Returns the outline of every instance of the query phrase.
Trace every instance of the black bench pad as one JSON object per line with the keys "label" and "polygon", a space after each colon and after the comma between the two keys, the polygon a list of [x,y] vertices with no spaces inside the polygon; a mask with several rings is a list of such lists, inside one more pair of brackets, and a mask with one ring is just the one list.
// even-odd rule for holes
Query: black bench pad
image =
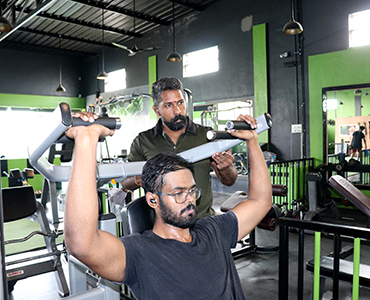
{"label": "black bench pad", "polygon": [[331,186],[336,190],[342,195],[350,201],[364,213],[368,216],[370,217],[370,198],[369,198],[358,189],[351,183],[341,176],[339,175],[335,175],[330,177],[329,181],[328,181],[330,186]]}

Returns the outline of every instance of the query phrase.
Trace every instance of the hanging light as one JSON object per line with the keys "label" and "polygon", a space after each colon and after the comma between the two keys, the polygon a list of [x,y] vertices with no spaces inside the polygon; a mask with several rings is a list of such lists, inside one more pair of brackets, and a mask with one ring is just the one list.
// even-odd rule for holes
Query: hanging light
{"label": "hanging light", "polygon": [[0,32],[8,32],[12,30],[12,28],[13,28],[8,20],[0,14]]}
{"label": "hanging light", "polygon": [[354,94],[361,94],[362,92],[362,90],[358,89],[357,88],[354,92]]}
{"label": "hanging light", "polygon": [[174,1],[172,1],[172,15],[173,21],[172,19],[173,31],[173,52],[169,53],[167,57],[167,61],[172,62],[178,62],[182,60],[182,59],[181,55],[177,52],[176,51],[175,27],[175,10]]}
{"label": "hanging light", "polygon": [[291,20],[283,26],[283,33],[289,35],[293,35],[300,34],[302,31],[303,33],[303,28],[301,24],[294,19],[294,9],[293,0],[292,0],[291,9]]}
{"label": "hanging light", "polygon": [[101,80],[105,80],[108,76],[104,69],[104,11],[102,8],[102,46],[103,44],[102,53],[102,71],[97,75],[97,79]]}
{"label": "hanging light", "polygon": [[[62,85],[62,69],[61,54],[59,56],[59,65],[60,73],[59,71],[60,79],[59,86],[57,87],[56,92],[66,92],[66,90]],[[59,49],[61,49],[61,35],[59,35]]]}
{"label": "hanging light", "polygon": [[8,32],[12,30],[13,28],[9,21],[2,15],[2,1],[0,1],[0,32]]}

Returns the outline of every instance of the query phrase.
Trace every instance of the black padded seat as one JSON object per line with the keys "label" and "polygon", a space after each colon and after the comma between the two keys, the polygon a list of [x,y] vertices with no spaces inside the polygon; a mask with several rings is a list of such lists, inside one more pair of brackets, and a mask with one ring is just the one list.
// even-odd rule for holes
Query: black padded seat
{"label": "black padded seat", "polygon": [[350,201],[364,213],[368,216],[370,217],[370,199],[351,183],[340,175],[334,175],[329,178],[329,185],[333,187],[335,189],[346,198]]}
{"label": "black padded seat", "polygon": [[37,209],[37,205],[34,190],[32,186],[18,186],[20,187],[2,188],[3,205],[4,217],[4,222],[8,222],[18,220],[33,215]]}
{"label": "black padded seat", "polygon": [[124,235],[129,235],[133,233],[141,233],[147,230],[152,229],[154,224],[155,218],[155,213],[153,209],[147,204],[145,196],[143,196],[131,202],[123,208],[121,212],[123,228]]}

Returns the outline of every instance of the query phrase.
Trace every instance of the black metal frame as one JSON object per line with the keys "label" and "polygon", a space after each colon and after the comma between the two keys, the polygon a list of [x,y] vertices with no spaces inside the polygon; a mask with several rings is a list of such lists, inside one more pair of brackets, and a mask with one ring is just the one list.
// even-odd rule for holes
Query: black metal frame
{"label": "black metal frame", "polygon": [[368,240],[370,235],[370,229],[351,226],[341,225],[310,221],[300,220],[285,218],[279,218],[279,225],[280,234],[279,239],[279,296],[278,300],[288,300],[289,270],[289,227],[297,228],[299,232],[298,259],[298,292],[297,299],[303,300],[304,265],[304,230],[326,233],[334,236],[333,246],[334,250],[333,286],[333,299],[338,299],[339,287],[339,267],[341,240],[341,236],[343,236]]}

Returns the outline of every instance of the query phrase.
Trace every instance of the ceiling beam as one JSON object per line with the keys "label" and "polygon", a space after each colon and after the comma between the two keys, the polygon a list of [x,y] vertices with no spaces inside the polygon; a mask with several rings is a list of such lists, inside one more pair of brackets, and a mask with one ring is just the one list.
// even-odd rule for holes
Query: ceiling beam
{"label": "ceiling beam", "polygon": [[[25,32],[42,35],[44,36],[48,36],[52,37],[59,38],[59,37],[65,40],[69,40],[78,42],[90,44],[103,46],[103,43],[99,41],[96,41],[87,39],[79,38],[67,35],[56,33],[49,32],[41,30],[38,30],[26,28],[21,28],[18,30]],[[104,46],[115,48],[116,47],[109,43],[104,43]]]}
{"label": "ceiling beam", "polygon": [[56,1],[57,0],[45,0],[44,2],[40,2],[40,4],[31,12],[27,15],[21,20],[15,24],[13,24],[13,29],[10,31],[6,33],[2,33],[0,36],[0,42],[2,42],[4,40],[32,19],[36,16],[42,11],[46,9]]}
{"label": "ceiling beam", "polygon": [[6,40],[0,46],[1,49],[7,49],[9,45],[11,47],[16,47],[18,51],[25,51],[21,49],[22,47],[28,50],[27,51],[27,52],[31,51],[32,52],[38,52],[42,51],[47,53],[48,54],[52,53],[56,55],[68,56],[75,57],[80,57],[82,56],[87,57],[92,56],[96,56],[96,53],[93,53],[80,51],[64,49],[60,49],[48,46],[31,44],[27,43],[11,41],[10,40]]}
{"label": "ceiling beam", "polygon": [[[135,33],[132,31],[124,30],[120,29],[110,26],[102,25],[97,23],[87,22],[83,20],[78,20],[74,18],[66,17],[63,16],[50,13],[44,11],[44,12],[39,13],[38,16],[43,17],[50,19],[68,23],[97,29],[102,30],[114,32],[120,34],[131,36],[134,36],[140,39],[143,35],[139,33]],[[22,7],[21,6],[17,6],[15,7],[16,11],[21,11]],[[28,13],[32,10],[28,8],[23,11],[26,13]]]}
{"label": "ceiling beam", "polygon": [[123,14],[140,19],[161,25],[168,26],[171,24],[167,21],[156,17],[128,9],[121,7],[113,5],[111,5],[108,3],[100,2],[93,0],[72,0],[72,1],[91,6],[111,11],[118,13]]}

